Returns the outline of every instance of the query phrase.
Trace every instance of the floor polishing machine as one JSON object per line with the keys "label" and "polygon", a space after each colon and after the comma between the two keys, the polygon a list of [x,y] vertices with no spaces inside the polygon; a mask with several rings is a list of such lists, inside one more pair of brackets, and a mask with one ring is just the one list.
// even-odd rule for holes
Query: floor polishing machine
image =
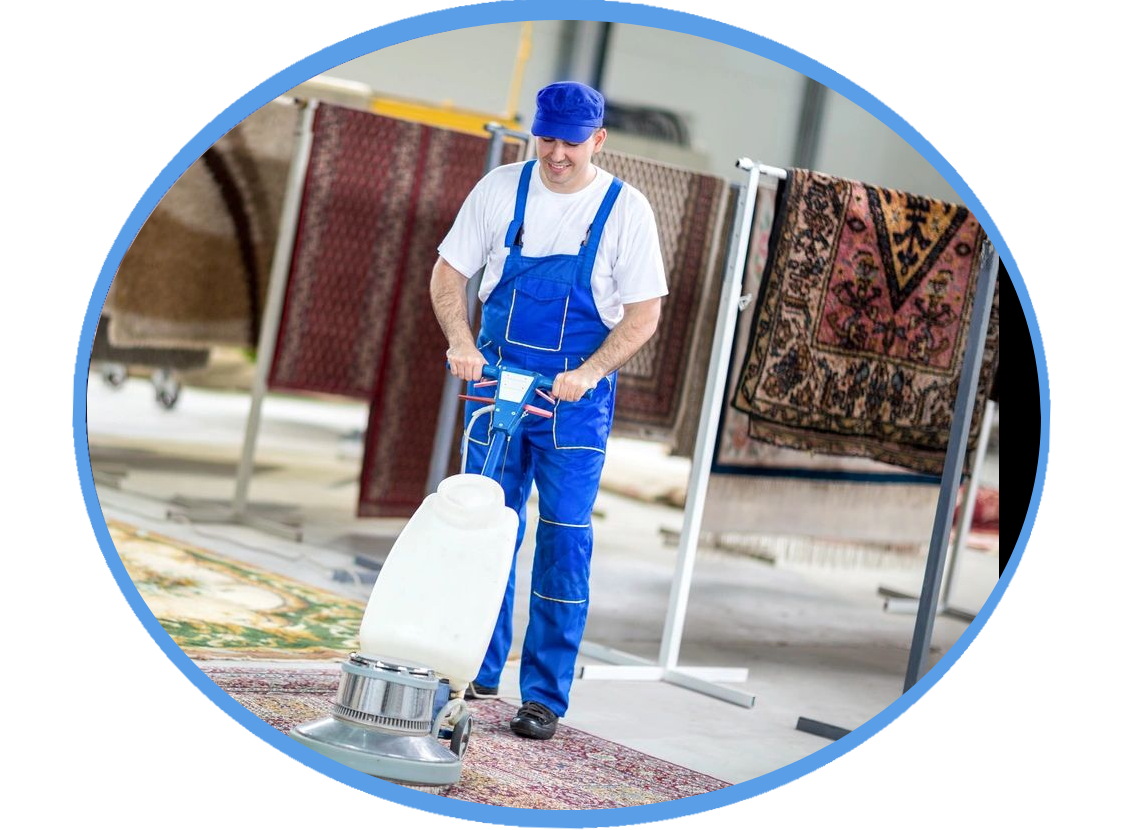
{"label": "floor polishing machine", "polygon": [[[549,394],[554,379],[519,369],[485,365],[478,388],[493,388],[494,396],[460,395],[463,399],[485,404],[471,419],[491,413],[487,457],[481,474],[461,474],[445,479],[409,520],[390,552],[377,579],[362,621],[360,650],[342,662],[338,690],[329,715],[295,726],[288,735],[303,745],[361,772],[411,787],[432,791],[458,782],[472,729],[472,717],[463,694],[485,655],[509,575],[517,532],[517,515],[504,505],[498,478],[507,442],[518,433],[526,416],[553,417],[553,410],[535,403],[557,403]],[[457,585],[464,604],[436,603],[440,585]],[[463,437],[465,459],[471,424]]]}

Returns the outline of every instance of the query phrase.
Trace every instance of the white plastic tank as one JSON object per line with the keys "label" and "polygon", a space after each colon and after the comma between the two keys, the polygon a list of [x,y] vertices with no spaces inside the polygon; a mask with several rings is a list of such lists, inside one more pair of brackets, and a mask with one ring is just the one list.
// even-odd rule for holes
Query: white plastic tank
{"label": "white plastic tank", "polygon": [[379,573],[364,614],[360,631],[360,654],[400,665],[429,668],[450,682],[454,692],[466,687],[478,672],[497,620],[517,539],[518,516],[504,504],[503,488],[490,477],[461,473],[441,481],[436,492],[427,497],[401,532]]}

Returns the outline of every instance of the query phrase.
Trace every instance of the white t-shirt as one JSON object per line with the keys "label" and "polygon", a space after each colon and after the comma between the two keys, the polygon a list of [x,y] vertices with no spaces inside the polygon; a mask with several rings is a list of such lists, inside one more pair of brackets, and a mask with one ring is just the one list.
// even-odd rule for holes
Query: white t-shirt
{"label": "white t-shirt", "polygon": [[[623,318],[623,305],[664,296],[668,291],[655,218],[651,206],[640,191],[625,183],[610,213],[601,238],[591,280],[595,302],[604,324],[612,329]],[[505,236],[514,215],[519,179],[524,161],[495,168],[480,180],[464,202],[453,225],[437,251],[457,271],[470,278],[483,266],[484,270],[478,298],[485,302],[501,278],[503,266],[508,254]],[[531,257],[577,253],[613,178],[609,172],[598,168],[594,181],[577,193],[561,194],[549,190],[542,181],[536,161],[530,180],[522,236],[523,256]]]}

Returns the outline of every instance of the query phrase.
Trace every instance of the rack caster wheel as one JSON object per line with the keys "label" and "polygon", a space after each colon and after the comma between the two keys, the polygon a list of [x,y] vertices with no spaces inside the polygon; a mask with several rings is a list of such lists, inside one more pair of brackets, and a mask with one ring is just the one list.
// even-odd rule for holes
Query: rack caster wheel
{"label": "rack caster wheel", "polygon": [[101,377],[106,384],[113,388],[119,388],[124,385],[128,377],[128,371],[125,365],[119,364],[104,364],[101,370]]}
{"label": "rack caster wheel", "polygon": [[178,400],[181,384],[168,370],[163,369],[155,371],[151,379],[156,391],[156,399],[165,409],[169,410],[173,408]]}

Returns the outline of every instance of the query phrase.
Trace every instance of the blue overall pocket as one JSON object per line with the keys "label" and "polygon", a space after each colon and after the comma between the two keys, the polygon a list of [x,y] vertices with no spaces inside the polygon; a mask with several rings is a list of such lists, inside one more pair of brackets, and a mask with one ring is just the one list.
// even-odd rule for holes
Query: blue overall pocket
{"label": "blue overall pocket", "polygon": [[563,401],[556,406],[553,422],[554,447],[559,450],[592,450],[603,453],[611,430],[615,397],[616,372],[612,375],[602,379],[594,390],[591,400],[583,399],[575,403]]}
{"label": "blue overall pocket", "polygon": [[528,273],[515,279],[505,336],[508,343],[544,351],[556,352],[562,349],[572,283],[540,278]]}

